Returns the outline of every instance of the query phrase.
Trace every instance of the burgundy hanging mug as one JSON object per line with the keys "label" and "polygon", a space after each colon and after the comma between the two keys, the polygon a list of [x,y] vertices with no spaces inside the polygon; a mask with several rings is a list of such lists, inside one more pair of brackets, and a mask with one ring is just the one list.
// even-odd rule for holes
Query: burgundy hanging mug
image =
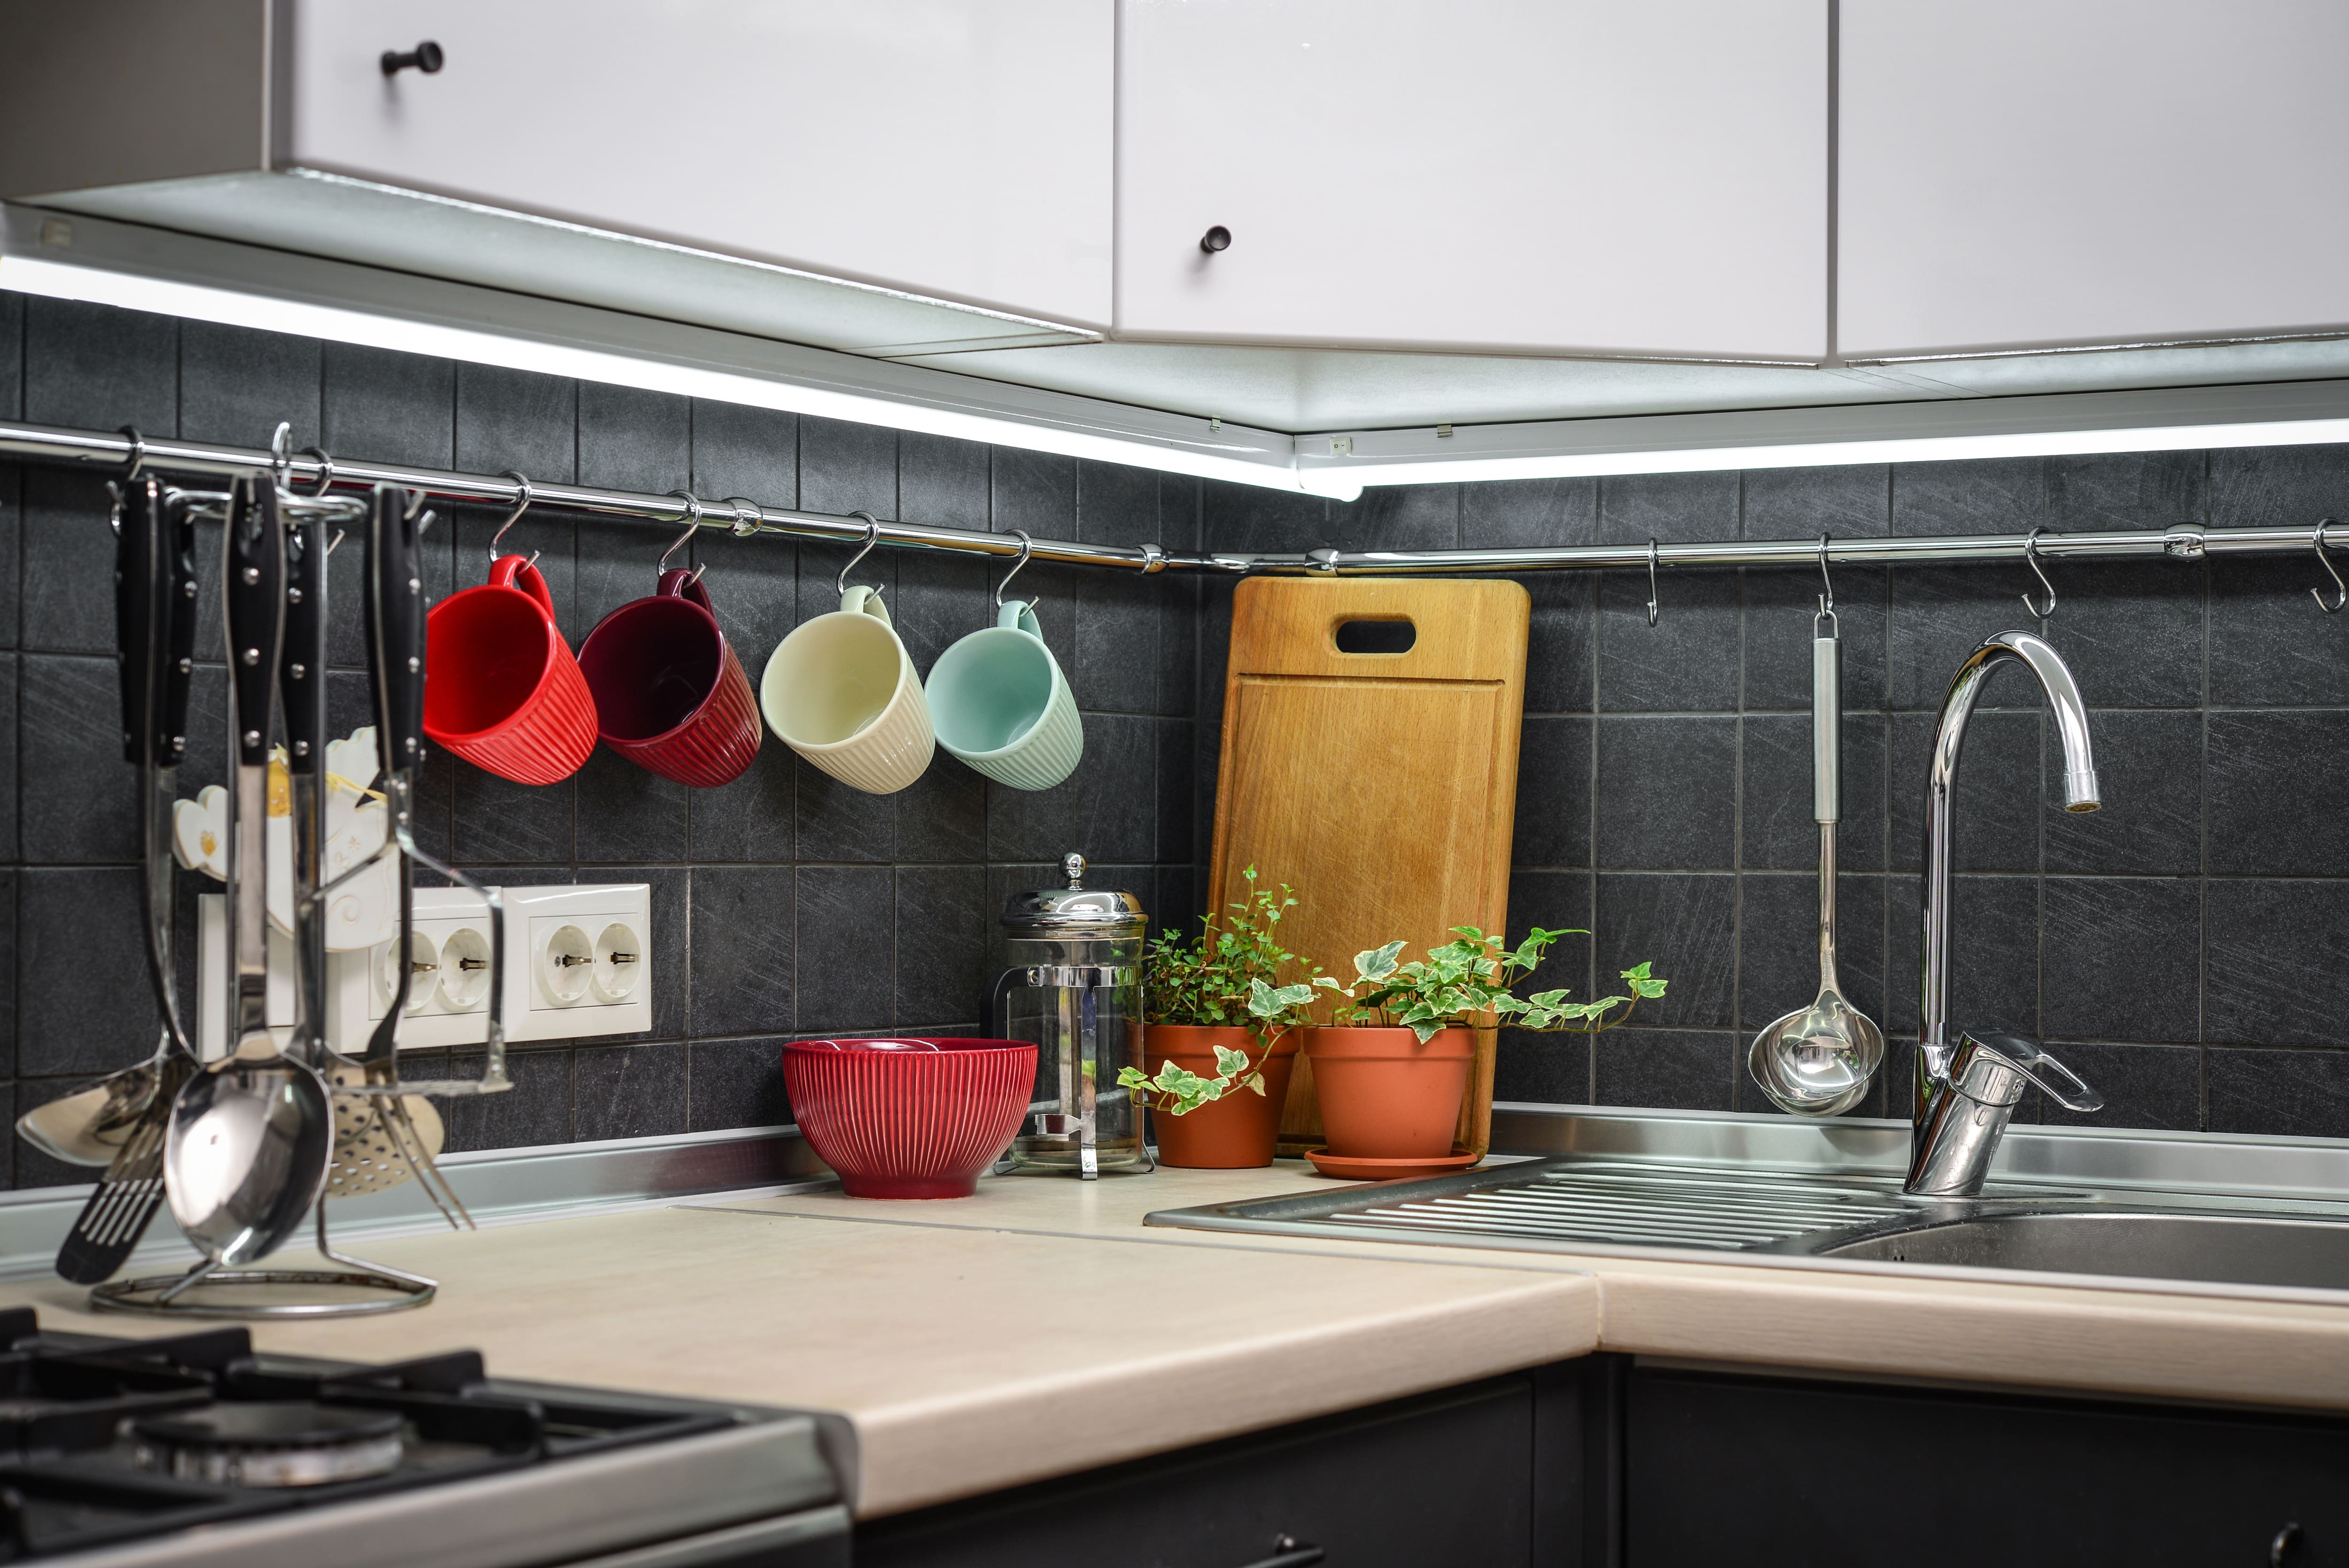
{"label": "burgundy hanging mug", "polygon": [[761,720],[752,690],[739,659],[723,635],[698,573],[673,568],[660,573],[657,593],[626,603],[604,617],[579,648],[579,663],[595,701],[603,743],[656,774],[695,788],[718,788],[732,781],[750,767],[761,743]]}

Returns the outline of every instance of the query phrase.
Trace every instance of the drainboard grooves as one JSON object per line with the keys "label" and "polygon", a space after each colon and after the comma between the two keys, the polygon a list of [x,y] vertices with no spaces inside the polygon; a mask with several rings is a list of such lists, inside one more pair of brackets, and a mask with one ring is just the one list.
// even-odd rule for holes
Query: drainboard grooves
{"label": "drainboard grooves", "polygon": [[1757,1246],[1817,1231],[1908,1212],[1888,1184],[1861,1178],[1843,1186],[1757,1172],[1743,1181],[1687,1170],[1639,1171],[1615,1165],[1600,1169],[1548,1171],[1538,1180],[1438,1197],[1372,1204],[1331,1214],[1330,1220],[1370,1228],[1731,1250]]}

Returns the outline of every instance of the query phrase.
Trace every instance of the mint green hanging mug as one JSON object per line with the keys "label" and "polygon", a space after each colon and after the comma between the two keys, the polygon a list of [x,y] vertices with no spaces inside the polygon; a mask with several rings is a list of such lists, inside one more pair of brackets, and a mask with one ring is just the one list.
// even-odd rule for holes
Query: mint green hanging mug
{"label": "mint green hanging mug", "polygon": [[1039,791],[1061,783],[1077,768],[1084,748],[1081,721],[1066,677],[1043,640],[1031,603],[999,600],[998,624],[964,636],[939,656],[926,686],[937,742],[950,753],[986,776],[1016,789]]}

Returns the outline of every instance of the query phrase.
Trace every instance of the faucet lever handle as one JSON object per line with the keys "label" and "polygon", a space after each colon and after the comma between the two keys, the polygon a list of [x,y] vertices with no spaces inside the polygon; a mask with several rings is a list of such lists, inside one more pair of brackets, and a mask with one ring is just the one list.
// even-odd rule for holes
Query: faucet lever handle
{"label": "faucet lever handle", "polygon": [[[2106,1101],[2072,1070],[2034,1041],[2006,1034],[1978,1034],[1969,1031],[1961,1034],[1960,1057],[1986,1057],[2036,1088],[2064,1109],[2084,1115],[2103,1109]],[[2045,1069],[2069,1084],[2069,1092],[2054,1086],[2034,1069]],[[1952,1078],[1964,1076],[1964,1065],[1953,1063]]]}

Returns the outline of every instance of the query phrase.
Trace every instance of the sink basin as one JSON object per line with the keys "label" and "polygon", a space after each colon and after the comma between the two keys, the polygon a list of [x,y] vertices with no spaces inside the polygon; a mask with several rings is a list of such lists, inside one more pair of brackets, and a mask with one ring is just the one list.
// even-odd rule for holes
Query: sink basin
{"label": "sink basin", "polygon": [[2349,1225],[2333,1221],[2249,1215],[2055,1211],[1989,1214],[1927,1224],[1855,1241],[1837,1242],[1833,1235],[1805,1237],[1810,1255],[1857,1260],[2323,1289],[2349,1289]]}
{"label": "sink basin", "polygon": [[2285,1291],[2349,1292],[2349,1198],[2339,1189],[2294,1196],[2039,1179],[1994,1182],[1980,1199],[1936,1200],[1904,1194],[1895,1171],[1835,1171],[1737,1161],[1571,1155],[1492,1164],[1468,1172],[1152,1213],[1152,1225],[1585,1255],[1690,1258],[1756,1265],[1903,1273],[1915,1270],[2020,1271],[2067,1276],[2067,1283],[2236,1294]]}

